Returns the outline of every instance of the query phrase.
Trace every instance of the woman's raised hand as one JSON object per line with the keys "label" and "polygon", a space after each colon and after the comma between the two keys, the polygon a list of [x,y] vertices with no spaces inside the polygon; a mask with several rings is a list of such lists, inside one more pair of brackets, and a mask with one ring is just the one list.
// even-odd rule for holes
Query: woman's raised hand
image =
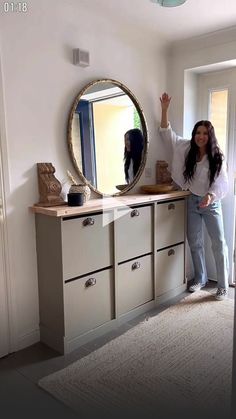
{"label": "woman's raised hand", "polygon": [[160,98],[160,99],[162,110],[167,110],[169,106],[171,99],[171,98],[165,91]]}

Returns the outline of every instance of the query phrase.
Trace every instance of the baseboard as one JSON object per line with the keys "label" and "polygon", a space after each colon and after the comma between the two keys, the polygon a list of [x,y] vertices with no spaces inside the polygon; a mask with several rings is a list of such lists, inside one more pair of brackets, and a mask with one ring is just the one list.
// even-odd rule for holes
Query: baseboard
{"label": "baseboard", "polygon": [[186,284],[181,285],[161,295],[156,297],[156,301],[157,305],[162,304],[182,293],[182,292],[186,291],[187,287]]}
{"label": "baseboard", "polygon": [[[214,282],[216,284],[217,283],[216,279],[210,278],[208,278],[208,282]],[[191,283],[193,279],[188,278],[187,281],[187,283]]]}
{"label": "baseboard", "polygon": [[212,278],[208,277],[208,281],[212,282],[217,283],[217,280],[214,278]]}
{"label": "baseboard", "polygon": [[16,350],[18,351],[34,344],[40,341],[40,334],[39,329],[35,329],[28,333],[18,337],[17,342],[17,348]]}

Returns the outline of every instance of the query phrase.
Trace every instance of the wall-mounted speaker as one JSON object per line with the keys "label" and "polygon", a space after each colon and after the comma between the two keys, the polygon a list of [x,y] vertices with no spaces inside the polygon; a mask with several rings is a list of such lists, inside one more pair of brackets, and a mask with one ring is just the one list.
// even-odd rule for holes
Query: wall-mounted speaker
{"label": "wall-mounted speaker", "polygon": [[79,49],[74,49],[73,52],[73,64],[76,65],[84,67],[86,67],[90,65],[90,61],[89,52],[85,50]]}

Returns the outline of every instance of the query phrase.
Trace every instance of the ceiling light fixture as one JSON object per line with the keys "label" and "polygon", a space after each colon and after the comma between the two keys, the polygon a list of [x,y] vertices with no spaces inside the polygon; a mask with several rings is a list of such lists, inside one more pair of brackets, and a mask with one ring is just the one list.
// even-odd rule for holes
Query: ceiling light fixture
{"label": "ceiling light fixture", "polygon": [[151,0],[151,2],[159,4],[160,6],[167,7],[176,7],[181,5],[185,3],[187,1],[185,0]]}

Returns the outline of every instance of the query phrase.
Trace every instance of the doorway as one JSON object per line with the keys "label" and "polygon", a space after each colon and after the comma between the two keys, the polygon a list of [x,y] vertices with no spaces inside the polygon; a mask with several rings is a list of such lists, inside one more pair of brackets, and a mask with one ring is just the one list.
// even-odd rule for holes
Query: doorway
{"label": "doorway", "polygon": [[[235,138],[236,128],[236,69],[228,69],[228,70],[198,74],[198,93],[197,98],[198,120],[205,119],[211,120],[215,128],[216,136],[220,146],[225,156],[228,169],[229,181],[229,191],[227,195],[222,201],[223,216],[224,220],[225,235],[229,253],[229,284],[235,287],[235,263],[234,259],[235,253],[235,217],[236,213],[235,204],[235,180],[236,164],[235,160],[236,150],[236,142]],[[216,279],[215,265],[211,248],[210,239],[206,233],[206,245],[209,255],[207,262],[207,266],[208,274],[210,279]]]}

